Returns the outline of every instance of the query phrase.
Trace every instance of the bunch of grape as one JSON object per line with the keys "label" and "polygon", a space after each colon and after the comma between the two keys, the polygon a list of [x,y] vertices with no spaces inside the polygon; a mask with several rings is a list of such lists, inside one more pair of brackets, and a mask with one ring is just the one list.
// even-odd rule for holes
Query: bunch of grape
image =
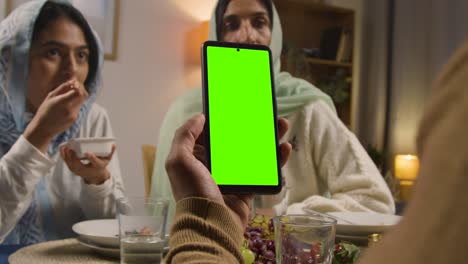
{"label": "bunch of grape", "polygon": [[[250,222],[244,233],[244,239],[241,251],[243,257],[246,264],[276,264],[274,234],[274,227],[272,218],[260,215],[256,215]],[[296,243],[296,241],[288,239],[287,235],[283,244],[292,244],[283,248],[285,249],[282,255],[282,263],[288,264],[295,263],[319,264],[324,262],[322,245],[318,243],[315,244],[308,250],[297,251],[297,246],[291,243]],[[360,253],[360,249],[356,246],[347,242],[341,242],[336,244],[333,256],[333,264],[351,264],[356,262]]]}
{"label": "bunch of grape", "polygon": [[241,252],[243,256],[244,260],[246,264],[251,264],[253,263],[258,264],[262,263],[269,264],[276,264],[275,255],[274,230],[273,222],[271,218],[259,215],[256,215],[251,221],[244,233],[244,240]]}

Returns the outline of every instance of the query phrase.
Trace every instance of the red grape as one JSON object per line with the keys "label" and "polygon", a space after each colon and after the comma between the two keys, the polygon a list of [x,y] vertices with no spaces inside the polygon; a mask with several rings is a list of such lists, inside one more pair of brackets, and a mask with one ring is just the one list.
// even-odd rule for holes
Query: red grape
{"label": "red grape", "polygon": [[275,244],[273,240],[268,240],[266,243],[267,249],[272,251],[275,252]]}
{"label": "red grape", "polygon": [[258,249],[260,249],[264,244],[265,243],[261,240],[263,239],[257,238],[256,237],[253,241],[253,246]]}
{"label": "red grape", "polygon": [[275,258],[275,254],[274,252],[270,250],[265,250],[267,251],[263,252],[263,257],[269,260],[274,260]]}

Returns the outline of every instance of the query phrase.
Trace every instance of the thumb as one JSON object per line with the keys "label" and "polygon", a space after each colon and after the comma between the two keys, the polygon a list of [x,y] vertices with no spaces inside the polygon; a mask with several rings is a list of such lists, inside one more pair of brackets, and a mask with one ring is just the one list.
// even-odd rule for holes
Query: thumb
{"label": "thumb", "polygon": [[201,134],[205,123],[205,118],[203,114],[197,114],[190,119],[181,127],[175,133],[173,141],[173,145],[179,148],[183,148],[189,152],[193,152],[196,141]]}

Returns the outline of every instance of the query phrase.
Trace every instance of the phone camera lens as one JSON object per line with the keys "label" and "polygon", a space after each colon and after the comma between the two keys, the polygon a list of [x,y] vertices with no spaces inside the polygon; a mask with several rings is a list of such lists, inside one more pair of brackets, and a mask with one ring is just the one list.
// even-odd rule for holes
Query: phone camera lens
{"label": "phone camera lens", "polygon": [[238,47],[237,49],[238,53],[240,50]]}

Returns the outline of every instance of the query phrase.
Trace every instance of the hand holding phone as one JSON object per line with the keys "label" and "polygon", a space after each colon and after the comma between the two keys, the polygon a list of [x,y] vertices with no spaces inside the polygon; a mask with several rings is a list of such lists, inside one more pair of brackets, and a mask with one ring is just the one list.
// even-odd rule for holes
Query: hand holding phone
{"label": "hand holding phone", "polygon": [[[181,127],[177,131],[174,136],[171,149],[166,162],[166,168],[171,184],[172,190],[174,197],[177,202],[187,198],[194,197],[205,198],[225,205],[231,209],[235,216],[237,216],[243,229],[246,227],[250,211],[249,206],[253,196],[248,194],[232,195],[222,195],[212,176],[208,170],[206,164],[205,152],[206,147],[204,143],[202,132],[204,128],[205,119],[202,114],[198,114],[190,119]],[[280,144],[281,160],[281,167],[285,164],[291,152],[291,145],[287,142]],[[278,121],[279,134],[280,138],[287,132],[288,127],[288,123],[286,119],[280,118]],[[239,129],[248,129],[241,125]],[[248,151],[247,147],[244,151]]]}
{"label": "hand holding phone", "polygon": [[206,117],[205,130],[205,143],[207,147],[207,166],[220,189],[224,193],[246,193],[269,194],[278,193],[281,189],[281,178],[279,140],[273,70],[271,52],[268,47],[259,45],[241,44],[208,41],[204,43],[202,52],[203,72],[203,96],[204,112]]}

